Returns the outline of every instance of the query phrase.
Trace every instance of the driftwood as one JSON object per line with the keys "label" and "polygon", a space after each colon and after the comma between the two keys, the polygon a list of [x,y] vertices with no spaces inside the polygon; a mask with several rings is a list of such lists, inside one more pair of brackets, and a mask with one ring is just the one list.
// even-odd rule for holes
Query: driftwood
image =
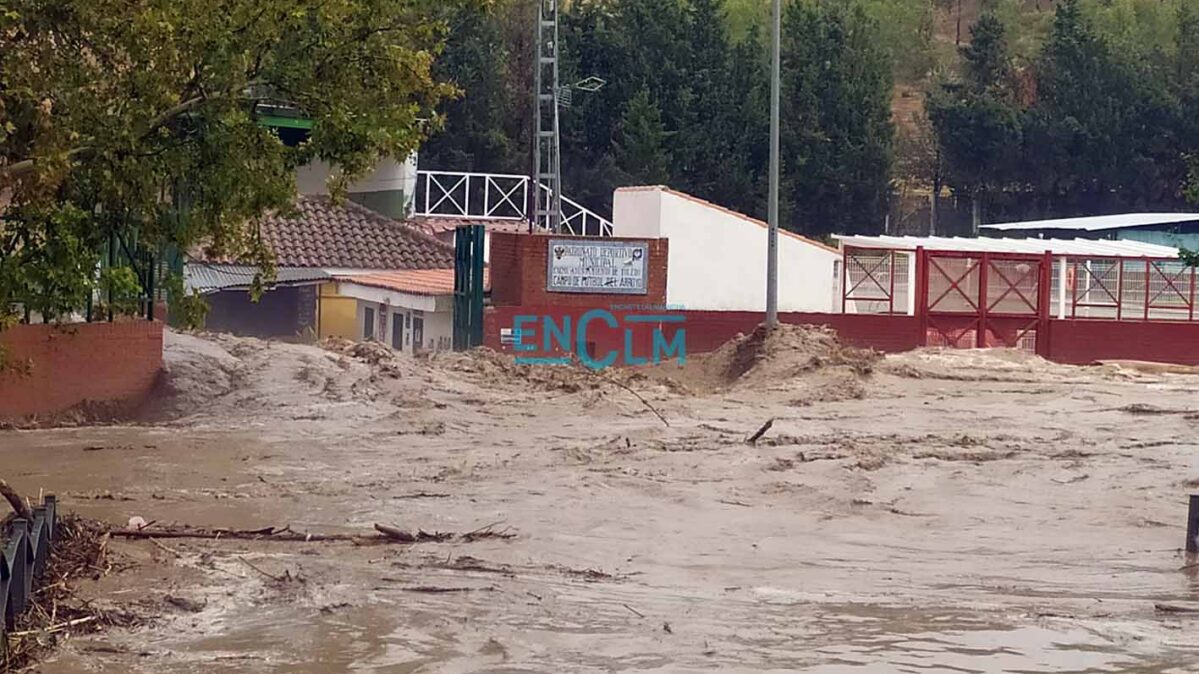
{"label": "driftwood", "polygon": [[670,427],[670,423],[659,411],[640,394],[632,388],[625,384],[610,378],[604,378],[604,381],[623,389],[636,397],[639,401],[659,418],[665,426]]}
{"label": "driftwood", "polygon": [[752,445],[756,443],[766,432],[770,430],[773,425],[775,418],[770,418],[754,433],[746,439],[746,443]]}
{"label": "driftwood", "polygon": [[1157,611],[1167,613],[1190,614],[1199,614],[1199,604],[1181,604],[1155,603],[1154,607]]}
{"label": "driftwood", "polygon": [[5,481],[0,478],[0,493],[9,503],[18,518],[22,518],[30,522],[32,521],[32,515],[27,505],[17,492]]}
{"label": "driftwood", "polygon": [[162,529],[119,529],[108,532],[115,537],[137,540],[176,539],[199,539],[218,540],[223,539],[292,542],[349,542],[361,545],[396,543],[405,544],[459,540],[467,542],[489,538],[509,539],[516,536],[507,530],[495,531],[495,523],[465,534],[446,532],[426,532],[420,529],[413,533],[388,525],[374,524],[375,534],[324,534],[295,532],[288,527],[278,528],[270,527],[249,530],[213,529],[185,526]]}
{"label": "driftwood", "polygon": [[391,539],[406,543],[413,543],[418,539],[410,533],[390,526],[376,523],[374,527],[379,533]]}

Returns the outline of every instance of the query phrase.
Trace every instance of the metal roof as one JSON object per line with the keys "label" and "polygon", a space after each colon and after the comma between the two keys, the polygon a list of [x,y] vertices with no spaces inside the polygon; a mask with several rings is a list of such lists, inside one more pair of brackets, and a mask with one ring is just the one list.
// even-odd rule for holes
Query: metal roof
{"label": "metal roof", "polygon": [[[231,289],[248,288],[259,271],[257,267],[246,265],[220,264],[197,262],[188,262],[184,269],[184,286],[186,291],[204,294]],[[274,286],[297,285],[331,279],[331,275],[321,269],[289,267],[278,267]]]}
{"label": "metal roof", "polygon": [[1178,248],[1127,240],[1052,239],[1026,238],[986,238],[834,235],[843,247],[867,248],[893,250],[914,250],[920,246],[926,250],[947,251],[1041,254],[1047,251],[1055,255],[1070,255],[1104,257],[1136,257],[1173,258],[1178,256]]}
{"label": "metal roof", "polygon": [[1066,230],[1095,231],[1165,225],[1194,222],[1199,223],[1199,213],[1131,213],[1123,214],[1002,223],[982,225],[983,229],[1002,231],[1043,230]]}

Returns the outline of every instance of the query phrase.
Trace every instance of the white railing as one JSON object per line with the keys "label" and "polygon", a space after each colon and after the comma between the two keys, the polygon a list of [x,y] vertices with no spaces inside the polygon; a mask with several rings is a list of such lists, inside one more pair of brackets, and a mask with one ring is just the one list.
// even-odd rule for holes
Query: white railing
{"label": "white railing", "polygon": [[[528,221],[529,189],[532,181],[528,176],[505,174],[492,174],[438,171],[417,171],[417,183],[416,216],[470,219],[488,219]],[[565,231],[573,235],[612,236],[612,222],[563,195],[562,202],[562,224]],[[538,184],[537,197],[542,204],[549,204],[552,192],[546,185]],[[537,222],[537,227],[548,230],[549,222]]]}

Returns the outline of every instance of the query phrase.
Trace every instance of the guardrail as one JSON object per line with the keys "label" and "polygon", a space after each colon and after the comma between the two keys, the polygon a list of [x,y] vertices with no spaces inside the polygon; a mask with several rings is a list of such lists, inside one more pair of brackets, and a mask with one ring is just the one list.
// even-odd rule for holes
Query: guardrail
{"label": "guardrail", "polygon": [[[528,210],[532,181],[529,176],[509,174],[497,174],[439,171],[418,171],[415,215],[427,217],[529,221]],[[573,235],[612,236],[612,222],[563,195],[562,201],[562,227]],[[537,184],[536,198],[543,204],[548,204],[553,192],[545,184]],[[548,222],[536,223],[543,229],[548,229]]]}
{"label": "guardrail", "polygon": [[6,638],[7,632],[14,629],[16,618],[28,608],[35,582],[40,581],[46,569],[53,542],[56,522],[56,498],[52,495],[45,495],[42,505],[31,509],[32,520],[17,518],[10,523],[5,533],[5,546],[0,555],[0,607],[3,611],[4,625],[1,635]]}

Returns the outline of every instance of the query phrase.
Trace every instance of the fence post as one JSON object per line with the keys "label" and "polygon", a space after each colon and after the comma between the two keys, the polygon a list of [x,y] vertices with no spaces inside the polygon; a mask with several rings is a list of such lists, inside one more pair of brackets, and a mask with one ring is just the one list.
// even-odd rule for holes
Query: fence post
{"label": "fence post", "polygon": [[1150,313],[1150,288],[1151,268],[1149,259],[1145,258],[1144,294],[1143,297],[1144,301],[1143,312],[1143,320],[1148,322]]}
{"label": "fence post", "polygon": [[1188,312],[1188,321],[1194,321],[1195,317],[1195,300],[1196,278],[1196,268],[1191,266],[1190,273],[1190,280]]}
{"label": "fence post", "polygon": [[12,521],[9,528],[9,539],[6,556],[11,565],[10,588],[10,604],[12,608],[11,615],[16,616],[24,611],[31,588],[31,576],[29,572],[28,545],[27,537],[28,521],[23,518],[17,518]]}
{"label": "fence post", "polygon": [[1191,554],[1199,552],[1199,519],[1199,494],[1192,494],[1189,498],[1189,504],[1187,525],[1186,552]]}
{"label": "fence post", "polygon": [[987,337],[988,315],[988,283],[990,260],[990,253],[982,252],[980,261],[978,283],[978,318],[976,337],[976,348],[987,348],[988,344]]}
{"label": "fence post", "polygon": [[928,285],[929,281],[927,252],[923,246],[918,246],[915,252],[916,259],[915,302],[914,310],[916,314],[920,333],[919,346],[927,346],[928,326]]}
{"label": "fence post", "polygon": [[1038,299],[1037,303],[1038,325],[1035,348],[1035,353],[1047,359],[1050,353],[1050,346],[1052,291],[1051,293],[1053,258],[1052,252],[1047,250],[1043,255],[1038,281]]}
{"label": "fence post", "polygon": [[847,303],[849,291],[848,282],[848,263],[851,256],[849,247],[843,247],[842,252],[841,279],[841,313],[845,315],[847,308]]}
{"label": "fence post", "polygon": [[888,271],[889,281],[888,299],[889,305],[888,315],[894,315],[895,311],[895,251],[893,248],[889,253]]}
{"label": "fence post", "polygon": [[1125,277],[1124,268],[1124,258],[1119,258],[1118,264],[1117,283],[1117,296],[1116,301],[1117,305],[1116,316],[1117,321],[1122,320],[1123,312],[1123,305]]}

